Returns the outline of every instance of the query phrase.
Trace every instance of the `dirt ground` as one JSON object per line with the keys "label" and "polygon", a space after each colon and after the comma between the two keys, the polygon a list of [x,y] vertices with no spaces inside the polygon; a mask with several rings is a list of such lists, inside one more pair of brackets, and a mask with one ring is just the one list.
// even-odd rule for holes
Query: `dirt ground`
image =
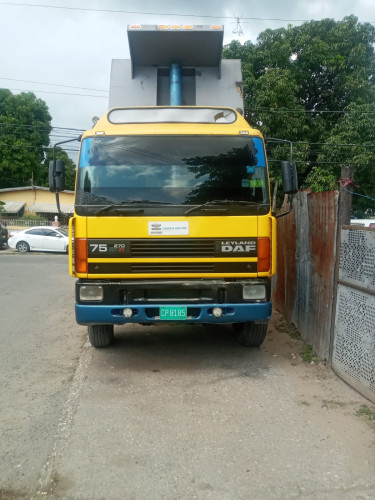
{"label": "dirt ground", "polygon": [[147,327],[128,325],[115,327],[115,344],[107,349],[93,349],[87,340],[86,328],[76,325],[72,312],[74,304],[74,283],[66,273],[66,256],[3,255],[0,285],[3,289],[2,349],[0,355],[3,383],[0,397],[2,412],[0,420],[0,500],[51,498],[55,499],[108,500],[192,499],[211,500],[371,500],[375,498],[375,420],[375,407],[316,358],[308,363],[301,358],[312,355],[293,329],[287,328],[281,315],[275,310],[265,343],[258,349],[243,348],[234,341],[230,326],[207,328],[191,325]]}
{"label": "dirt ground", "polygon": [[[359,418],[368,425],[374,432],[373,440],[369,445],[375,448],[375,405],[351,387],[333,372],[326,362],[319,360],[305,343],[301,340],[299,332],[293,327],[288,327],[283,317],[279,311],[274,310],[265,343],[266,349],[273,353],[273,357],[278,357],[283,366],[286,375],[291,375],[290,380],[293,380],[294,389],[300,396],[300,404],[309,408],[309,417],[321,415],[322,411],[336,413],[356,422]],[[351,432],[351,427],[346,420],[343,430],[346,435]],[[306,362],[304,357],[308,358]]]}

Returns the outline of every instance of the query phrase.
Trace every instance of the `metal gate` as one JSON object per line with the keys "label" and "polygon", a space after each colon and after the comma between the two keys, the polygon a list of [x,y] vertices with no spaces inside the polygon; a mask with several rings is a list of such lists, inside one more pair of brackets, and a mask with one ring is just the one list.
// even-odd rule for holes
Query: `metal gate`
{"label": "metal gate", "polygon": [[341,231],[340,257],[333,344],[332,359],[332,368],[337,374],[370,400],[375,403],[375,230],[344,226]]}

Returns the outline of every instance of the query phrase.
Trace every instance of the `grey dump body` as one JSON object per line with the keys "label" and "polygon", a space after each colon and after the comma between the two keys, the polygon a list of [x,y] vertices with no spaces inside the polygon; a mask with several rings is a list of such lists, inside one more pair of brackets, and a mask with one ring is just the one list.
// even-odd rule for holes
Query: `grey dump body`
{"label": "grey dump body", "polygon": [[186,27],[143,25],[135,27],[128,26],[128,39],[131,59],[112,59],[110,86],[109,107],[144,106],[161,106],[173,104],[170,100],[171,66],[177,63],[181,69],[181,106],[220,106],[243,110],[241,60],[221,60],[223,42],[223,27],[199,26]]}

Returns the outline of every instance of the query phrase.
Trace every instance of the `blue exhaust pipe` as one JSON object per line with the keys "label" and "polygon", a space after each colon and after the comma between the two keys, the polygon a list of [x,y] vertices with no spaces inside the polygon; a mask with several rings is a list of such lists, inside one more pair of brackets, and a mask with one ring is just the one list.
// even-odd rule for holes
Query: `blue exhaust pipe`
{"label": "blue exhaust pipe", "polygon": [[178,106],[182,105],[182,70],[180,64],[176,63],[172,63],[170,70],[170,106]]}

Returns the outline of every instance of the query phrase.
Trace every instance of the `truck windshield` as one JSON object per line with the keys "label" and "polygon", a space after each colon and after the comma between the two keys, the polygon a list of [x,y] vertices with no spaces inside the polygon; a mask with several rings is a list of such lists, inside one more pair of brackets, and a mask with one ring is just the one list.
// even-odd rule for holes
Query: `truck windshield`
{"label": "truck windshield", "polygon": [[259,138],[246,136],[154,136],[103,136],[83,139],[81,149],[76,190],[76,205],[99,205],[132,203],[145,201],[165,203],[182,206],[202,204],[215,200],[247,201],[254,204],[269,205],[269,188],[263,141]]}

